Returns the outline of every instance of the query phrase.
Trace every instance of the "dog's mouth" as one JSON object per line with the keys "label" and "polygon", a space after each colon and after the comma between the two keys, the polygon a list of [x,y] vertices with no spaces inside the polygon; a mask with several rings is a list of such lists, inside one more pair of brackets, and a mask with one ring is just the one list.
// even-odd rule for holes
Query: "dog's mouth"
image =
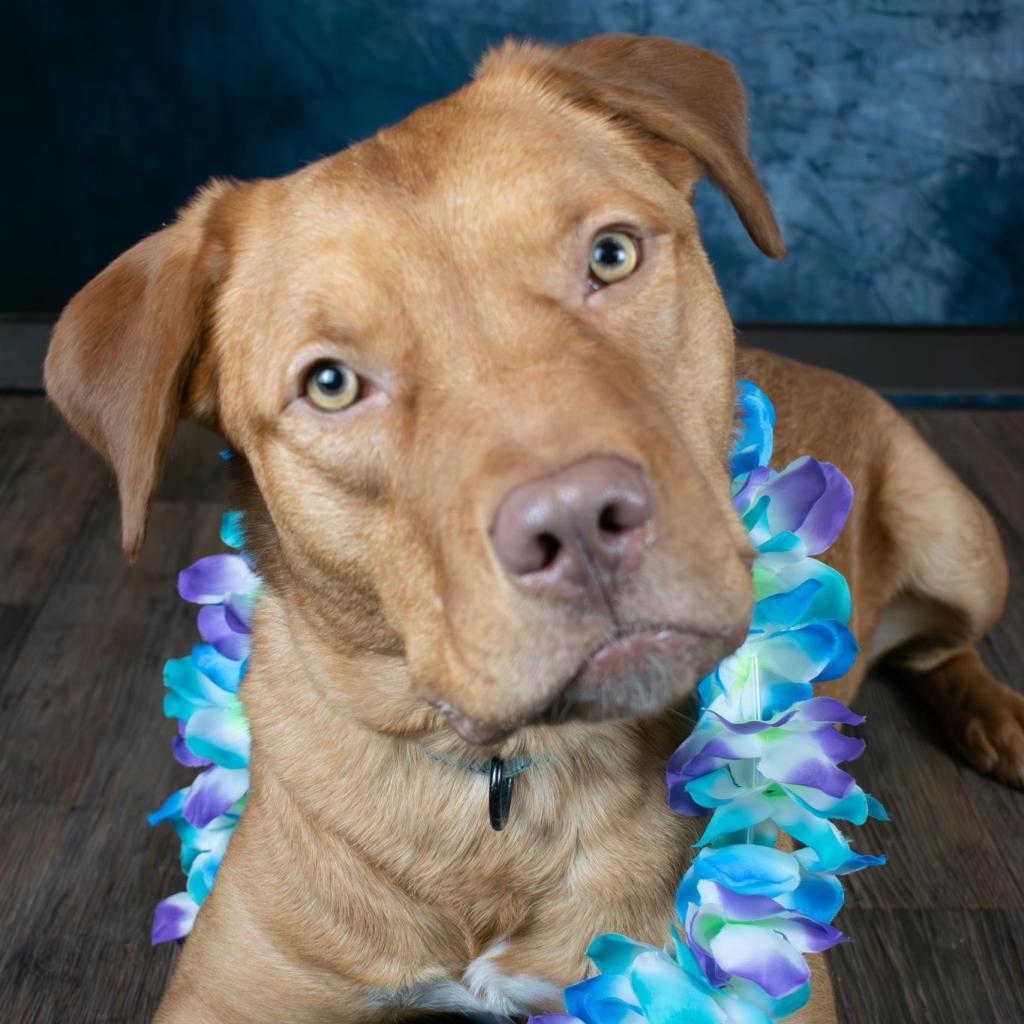
{"label": "dog's mouth", "polygon": [[514,722],[493,722],[471,717],[440,700],[435,705],[446,714],[449,726],[464,740],[475,745],[491,745],[499,742],[517,730],[531,724],[559,724],[571,721],[600,721],[610,719],[637,718],[653,715],[688,694],[697,680],[730,650],[731,637],[710,634],[677,625],[651,623],[617,628],[586,656],[553,697]]}

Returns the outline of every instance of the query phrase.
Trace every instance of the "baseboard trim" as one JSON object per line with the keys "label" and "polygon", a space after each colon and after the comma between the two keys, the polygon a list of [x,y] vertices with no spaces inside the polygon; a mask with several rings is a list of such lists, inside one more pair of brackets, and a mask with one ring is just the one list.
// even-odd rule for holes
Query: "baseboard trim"
{"label": "baseboard trim", "polygon": [[898,408],[965,410],[996,410],[1000,411],[1013,410],[1024,410],[1024,392],[1005,392],[975,393],[892,391],[882,389],[883,396]]}
{"label": "baseboard trim", "polygon": [[43,316],[0,317],[0,391],[42,391],[42,364],[55,318]]}
{"label": "baseboard trim", "polygon": [[[742,344],[761,347],[795,359],[836,370],[881,390],[898,405],[941,405],[966,408],[1015,407],[1019,396],[1024,396],[1024,327],[954,327],[936,326],[882,327],[871,325],[798,325],[742,324],[737,326]],[[55,317],[44,316],[0,316],[0,392],[38,392],[42,390],[42,363]]]}
{"label": "baseboard trim", "polygon": [[1024,393],[1024,327],[991,327],[835,325],[766,325],[751,324],[738,326],[741,342],[840,372],[886,392],[972,396],[983,404],[985,395]]}

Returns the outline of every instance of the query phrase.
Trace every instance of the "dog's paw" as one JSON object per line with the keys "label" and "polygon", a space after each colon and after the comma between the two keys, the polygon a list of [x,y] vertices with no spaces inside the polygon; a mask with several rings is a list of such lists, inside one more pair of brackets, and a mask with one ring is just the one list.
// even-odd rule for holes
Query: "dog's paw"
{"label": "dog's paw", "polygon": [[983,689],[972,692],[970,700],[964,701],[955,717],[947,720],[947,728],[960,753],[971,767],[1012,787],[1024,789],[1024,696],[1003,684],[989,680]]}

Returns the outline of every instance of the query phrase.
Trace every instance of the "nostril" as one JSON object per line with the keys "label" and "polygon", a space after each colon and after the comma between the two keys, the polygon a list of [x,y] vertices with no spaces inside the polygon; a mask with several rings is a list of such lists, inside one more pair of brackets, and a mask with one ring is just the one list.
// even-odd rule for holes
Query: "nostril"
{"label": "nostril", "polygon": [[550,533],[541,533],[536,538],[539,551],[541,555],[540,563],[536,571],[541,571],[550,567],[557,559],[562,549],[562,544],[557,537]]}
{"label": "nostril", "polygon": [[618,536],[638,529],[648,524],[651,517],[651,502],[646,488],[638,488],[637,491],[618,496],[604,505],[599,513],[598,526],[601,533],[608,536]]}
{"label": "nostril", "polygon": [[618,534],[633,528],[624,522],[617,503],[613,502],[606,505],[602,510],[599,517],[598,525],[601,532],[609,534]]}

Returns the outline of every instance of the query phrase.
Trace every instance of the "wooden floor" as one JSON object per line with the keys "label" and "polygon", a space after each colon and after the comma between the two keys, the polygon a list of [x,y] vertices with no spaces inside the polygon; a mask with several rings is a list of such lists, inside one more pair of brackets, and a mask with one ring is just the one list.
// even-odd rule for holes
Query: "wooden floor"
{"label": "wooden floor", "polygon": [[[0,405],[0,1023],[148,1021],[173,965],[173,948],[150,949],[147,939],[152,905],[181,886],[171,829],[148,830],[143,816],[190,776],[169,758],[170,725],[160,714],[162,661],[186,652],[194,641],[194,614],[175,596],[175,573],[195,558],[217,550],[216,530],[226,493],[226,475],[215,438],[187,427],[176,442],[152,516],[149,542],[135,567],[125,568],[118,545],[118,515],[109,473],[36,396],[7,395]],[[853,877],[841,924],[854,940],[830,954],[846,1024],[1021,1024],[1024,1020],[1024,797],[977,776],[949,758],[935,729],[897,688],[872,680],[862,694],[858,709],[868,714],[868,753],[856,769],[859,779],[888,805],[894,821],[861,829],[857,847],[890,854],[890,867]],[[1024,679],[1023,412],[930,412],[911,415],[933,444],[987,503],[1003,532],[1015,579],[1009,610],[982,653],[995,674],[1019,687]]]}

